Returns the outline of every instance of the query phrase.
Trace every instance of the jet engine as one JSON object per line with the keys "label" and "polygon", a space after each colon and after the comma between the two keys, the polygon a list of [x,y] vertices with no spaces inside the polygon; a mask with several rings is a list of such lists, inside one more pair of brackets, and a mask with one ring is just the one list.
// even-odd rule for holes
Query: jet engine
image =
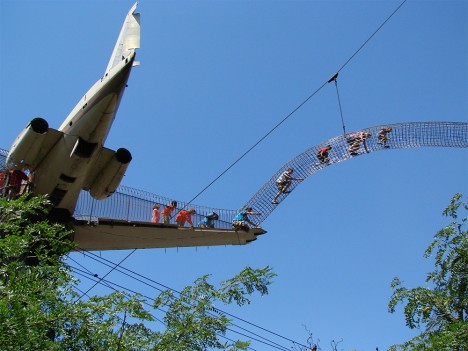
{"label": "jet engine", "polygon": [[47,121],[41,118],[34,118],[18,136],[13,143],[6,159],[6,164],[8,168],[17,170],[29,165],[34,165],[37,156],[47,133],[49,129]]}
{"label": "jet engine", "polygon": [[97,174],[93,182],[89,188],[89,191],[92,197],[99,200],[105,199],[114,193],[119,185],[132,158],[131,154],[127,149],[119,148],[105,165],[101,169]]}

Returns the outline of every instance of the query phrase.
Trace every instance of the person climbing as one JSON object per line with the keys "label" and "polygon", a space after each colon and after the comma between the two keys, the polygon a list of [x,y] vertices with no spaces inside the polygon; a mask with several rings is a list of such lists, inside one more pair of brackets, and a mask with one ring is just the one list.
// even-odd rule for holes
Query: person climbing
{"label": "person climbing", "polygon": [[159,223],[160,219],[160,205],[158,204],[154,204],[152,208],[152,215],[151,222],[154,223]]}
{"label": "person climbing", "polygon": [[255,227],[258,226],[248,218],[248,215],[261,215],[261,213],[259,212],[253,212],[251,207],[248,207],[243,210],[242,210],[238,213],[237,213],[232,222],[232,226],[234,230],[238,230],[249,231],[250,227],[247,223]]}
{"label": "person climbing", "polygon": [[202,228],[214,228],[215,219],[216,220],[218,220],[219,216],[216,212],[212,212],[205,216],[199,224],[199,227]]}
{"label": "person climbing", "polygon": [[329,158],[329,152],[332,148],[332,146],[331,145],[327,145],[327,147],[322,148],[318,150],[316,155],[318,159],[319,159],[321,163],[327,163],[330,161]]}
{"label": "person climbing", "polygon": [[377,135],[378,140],[377,144],[383,145],[385,149],[390,147],[386,144],[389,139],[387,135],[388,133],[392,132],[392,128],[390,127],[382,127],[378,134]]}
{"label": "person climbing", "polygon": [[278,204],[277,200],[280,195],[284,193],[291,193],[288,190],[292,182],[292,180],[303,180],[303,178],[294,178],[290,175],[295,171],[291,168],[288,168],[286,171],[281,174],[279,178],[275,182],[278,189],[278,191],[272,201],[272,204]]}
{"label": "person climbing", "polygon": [[173,201],[169,204],[167,204],[161,212],[162,218],[162,222],[165,224],[170,224],[170,221],[172,213],[177,206],[177,201]]}
{"label": "person climbing", "polygon": [[352,156],[354,156],[358,155],[358,152],[360,148],[360,144],[362,143],[366,152],[368,153],[369,152],[367,148],[366,141],[372,134],[368,132],[358,132],[350,134],[347,138],[347,142],[350,146],[349,147],[349,151]]}
{"label": "person climbing", "polygon": [[189,223],[192,229],[194,228],[191,216],[196,213],[195,209],[191,208],[189,211],[185,210],[181,210],[177,215],[175,220],[177,224],[179,227],[183,227],[187,221]]}

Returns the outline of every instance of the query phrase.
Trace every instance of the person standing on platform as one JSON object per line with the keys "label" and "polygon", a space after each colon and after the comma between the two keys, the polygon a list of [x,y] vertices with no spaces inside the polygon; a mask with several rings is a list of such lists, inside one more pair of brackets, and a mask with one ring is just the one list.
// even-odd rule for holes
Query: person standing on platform
{"label": "person standing on platform", "polygon": [[170,224],[170,221],[172,213],[177,206],[177,201],[172,201],[171,203],[166,205],[165,207],[161,212],[162,216],[162,220],[163,224]]}
{"label": "person standing on platform", "polygon": [[158,204],[154,204],[152,208],[152,215],[151,222],[154,223],[159,223],[160,219],[160,205]]}
{"label": "person standing on platform", "polygon": [[181,227],[185,226],[185,224],[187,221],[190,225],[192,229],[194,228],[191,216],[197,212],[193,208],[188,211],[186,210],[181,210],[177,215],[175,220],[178,226]]}
{"label": "person standing on platform", "polygon": [[215,220],[218,220],[219,216],[216,212],[212,212],[205,216],[198,226],[201,228],[214,228],[215,226]]}

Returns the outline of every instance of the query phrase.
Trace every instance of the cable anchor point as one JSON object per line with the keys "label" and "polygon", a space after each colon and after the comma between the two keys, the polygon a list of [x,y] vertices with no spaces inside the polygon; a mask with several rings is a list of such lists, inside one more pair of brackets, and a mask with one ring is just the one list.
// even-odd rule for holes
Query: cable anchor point
{"label": "cable anchor point", "polygon": [[328,81],[328,83],[330,83],[334,81],[336,82],[337,78],[339,74],[338,72],[334,74]]}

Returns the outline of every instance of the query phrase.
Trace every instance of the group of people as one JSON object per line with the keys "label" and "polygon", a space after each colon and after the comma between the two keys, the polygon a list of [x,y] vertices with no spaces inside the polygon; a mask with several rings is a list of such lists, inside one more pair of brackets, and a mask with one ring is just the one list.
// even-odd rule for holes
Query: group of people
{"label": "group of people", "polygon": [[[276,179],[275,183],[278,190],[273,198],[271,203],[275,205],[279,203],[278,200],[281,194],[287,194],[291,192],[290,188],[293,181],[300,181],[304,178],[296,178],[292,176],[293,168],[289,168]],[[372,133],[362,131],[347,135],[346,141],[349,145],[348,150],[352,156],[357,156],[362,144],[366,152],[369,152],[367,148],[366,140],[372,136]],[[261,212],[255,212],[251,207],[247,207],[237,213],[232,222],[232,229],[248,231],[251,226],[257,225],[248,218],[249,215],[261,215]],[[169,205],[168,203],[160,213],[160,204],[153,205],[152,223],[158,223],[162,214],[162,223],[169,224],[172,213],[177,208],[177,201],[172,201]],[[192,215],[196,214],[195,208],[179,211],[175,218],[177,225],[184,227],[187,222],[193,229]],[[316,151],[316,156],[321,164],[328,164],[330,160],[329,154],[332,149],[332,145],[328,145]],[[388,143],[388,133],[392,132],[392,127],[382,127],[377,136],[378,141],[377,144],[381,145],[385,148],[389,148]],[[205,218],[199,223],[199,227],[204,228],[214,228],[215,222],[219,217],[215,211],[203,217]]]}
{"label": "group of people", "polygon": [[361,144],[362,143],[366,152],[368,153],[369,152],[367,148],[366,140],[372,136],[372,134],[368,132],[357,132],[351,134],[347,136],[346,140],[349,145],[348,152],[349,150],[350,155],[354,156],[358,155],[358,151],[360,150]]}
{"label": "group of people", "polygon": [[[172,214],[177,207],[177,201],[173,201],[165,206],[160,212],[161,204],[154,204],[152,208],[152,214],[151,223],[159,223],[162,216],[162,224],[170,224]],[[196,214],[196,211],[193,207],[189,210],[180,210],[175,217],[175,223],[180,227],[184,227],[187,222],[191,228],[195,228],[194,227],[192,219],[192,215]],[[214,228],[214,223],[219,217],[216,212],[212,212],[204,217],[199,226],[202,228]]]}
{"label": "group of people", "polygon": [[0,172],[0,195],[9,199],[15,199],[24,193],[28,191],[30,186],[32,183],[32,175],[27,169],[17,170],[12,170],[2,169]]}
{"label": "group of people", "polygon": [[[366,152],[368,152],[366,140],[372,136],[372,134],[368,132],[357,132],[351,134],[347,136],[347,142],[349,145],[348,149],[351,155],[354,156],[358,155],[358,150],[359,152],[362,143]],[[381,145],[385,148],[389,148],[388,142],[389,138],[388,137],[388,133],[392,132],[392,127],[382,127],[380,131],[379,131],[377,135],[377,140],[378,138],[377,144]]]}
{"label": "group of people", "polygon": [[[278,191],[272,200],[272,204],[278,204],[278,199],[280,195],[290,193],[289,189],[293,180],[303,180],[303,178],[296,178],[292,177],[293,169],[289,168],[282,173],[277,179],[275,183]],[[353,156],[357,156],[362,144],[366,152],[368,152],[366,140],[372,136],[372,134],[368,132],[358,132],[347,135],[346,141],[349,144],[348,151]],[[328,145],[317,150],[316,155],[321,164],[328,164],[330,160],[329,154],[332,149],[332,145]],[[388,141],[388,133],[392,132],[392,127],[382,127],[377,136],[378,141],[377,144],[381,145],[385,148],[389,148]]]}
{"label": "group of people", "polygon": [[[177,207],[177,201],[172,201],[172,202],[164,206],[164,208],[160,211],[161,204],[154,204],[152,208],[152,214],[151,223],[159,223],[162,216],[162,224],[170,224],[170,219],[171,221],[172,214]],[[190,210],[182,210],[177,213],[175,220],[176,224],[180,226],[184,226],[187,222],[193,229],[192,215],[196,213],[195,209],[191,208]]]}
{"label": "group of people", "polygon": [[[154,204],[152,208],[152,214],[151,223],[160,223],[161,217],[162,217],[161,223],[165,224],[169,224],[173,213],[177,207],[177,201],[173,201],[165,206],[161,211],[161,204]],[[260,212],[253,212],[251,207],[247,207],[239,212],[233,219],[232,224],[233,229],[248,231],[250,227],[248,225],[257,226],[248,217],[248,215],[260,215]],[[194,226],[192,216],[197,213],[193,207],[189,210],[180,210],[175,217],[175,223],[180,227],[184,227],[188,223],[192,229]],[[219,219],[219,215],[215,212],[211,212],[203,217],[198,226],[201,228],[215,228],[215,221]]]}
{"label": "group of people", "polygon": [[[360,131],[362,132],[357,132],[347,135],[346,140],[349,146],[348,149],[349,153],[353,156],[357,156],[362,144],[366,152],[369,152],[367,148],[367,144],[366,140],[372,136],[372,134],[368,132],[364,132]],[[382,127],[377,136],[378,141],[377,144],[382,145],[386,148],[390,148],[387,143],[389,139],[387,134],[393,131],[391,127]],[[316,155],[321,163],[326,164],[330,162],[329,155],[330,150],[332,149],[332,145],[328,145],[322,148],[317,151]]]}

